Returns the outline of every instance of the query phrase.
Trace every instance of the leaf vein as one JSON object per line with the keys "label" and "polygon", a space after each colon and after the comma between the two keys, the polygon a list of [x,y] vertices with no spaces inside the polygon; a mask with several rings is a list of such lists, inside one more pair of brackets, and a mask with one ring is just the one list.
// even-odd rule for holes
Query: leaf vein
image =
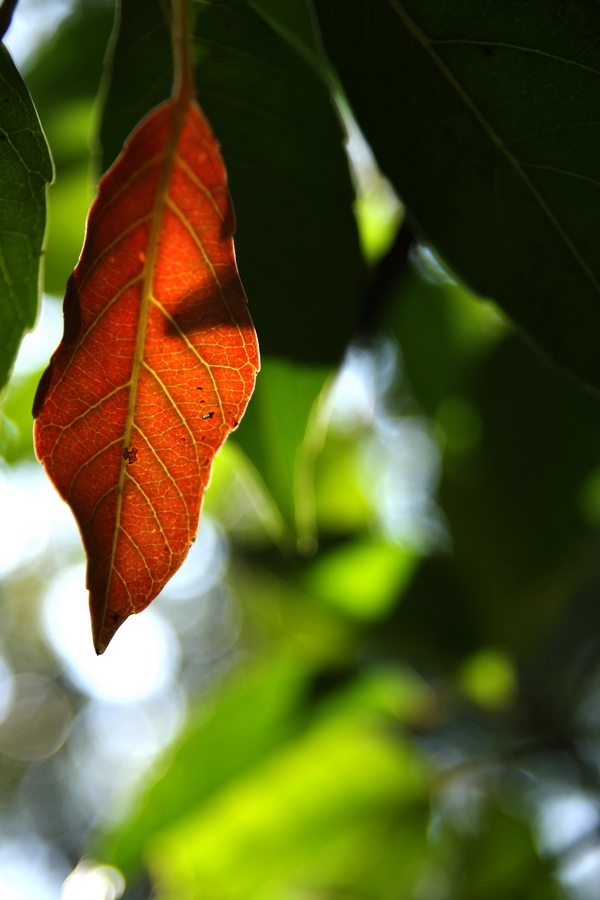
{"label": "leaf vein", "polygon": [[402,21],[405,27],[433,62],[487,136],[521,180],[580,267],[596,290],[600,290],[600,286],[592,270],[546,201],[528,176],[520,162],[509,150],[506,143],[496,131],[450,68],[433,48],[431,39],[417,24],[405,8],[401,0],[388,0],[389,4]]}

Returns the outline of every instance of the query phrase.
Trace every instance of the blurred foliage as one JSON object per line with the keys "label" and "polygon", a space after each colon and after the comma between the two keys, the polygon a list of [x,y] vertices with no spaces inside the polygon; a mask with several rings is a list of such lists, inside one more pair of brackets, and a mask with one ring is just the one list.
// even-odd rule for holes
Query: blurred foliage
{"label": "blurred foliage", "polygon": [[51,39],[40,47],[28,67],[26,78],[52,152],[56,173],[55,181],[49,192],[50,216],[46,245],[45,290],[51,294],[63,295],[67,280],[77,260],[83,241],[85,220],[94,189],[90,152],[94,119],[94,103],[101,80],[105,55],[114,15],[113,4],[106,0],[89,0],[75,5],[73,13]]}
{"label": "blurred foliage", "polygon": [[[264,352],[264,367],[245,424],[217,461],[196,549],[206,554],[154,604],[173,645],[168,687],[136,702],[99,696],[62,652],[58,603],[81,552],[53,523],[45,537],[34,513],[23,536],[3,532],[17,558],[2,564],[0,654],[0,829],[35,835],[63,859],[63,878],[82,856],[124,872],[126,900],[497,900],[596,900],[600,823],[600,440],[598,400],[539,357],[493,303],[477,297],[442,264],[438,253],[544,343],[536,329],[552,294],[556,302],[545,326],[561,346],[559,362],[593,381],[588,363],[574,364],[581,347],[595,344],[595,321],[577,271],[565,276],[563,256],[528,203],[522,219],[518,189],[504,171],[512,133],[493,149],[469,119],[475,101],[502,126],[531,118],[536,128],[558,127],[556,143],[533,139],[530,175],[551,181],[577,233],[593,234],[592,197],[599,178],[587,138],[574,132],[579,117],[592,123],[594,101],[587,93],[594,66],[580,49],[582,30],[598,28],[591,0],[570,4],[507,4],[445,4],[372,1],[367,29],[363,3],[215,0],[194,4],[197,90],[223,148],[238,218],[237,256]],[[158,0],[125,0],[113,39],[111,3],[82,0],[26,66],[25,76],[52,151],[58,177],[51,191],[46,288],[59,294],[79,251],[94,169],[105,168],[138,118],[169,91],[168,5]],[[0,438],[8,502],[25,504],[33,460],[29,411],[39,372],[19,370],[3,396]],[[584,161],[586,197],[568,193],[561,178]],[[501,210],[510,220],[510,253],[495,232]],[[345,99],[366,133],[378,162],[356,136]],[[470,98],[465,112],[448,86],[458,79]],[[570,91],[579,99],[573,108],[557,101]],[[434,247],[414,232],[413,219],[424,228]],[[341,115],[352,138],[345,156]],[[540,79],[559,93],[535,92]]]}

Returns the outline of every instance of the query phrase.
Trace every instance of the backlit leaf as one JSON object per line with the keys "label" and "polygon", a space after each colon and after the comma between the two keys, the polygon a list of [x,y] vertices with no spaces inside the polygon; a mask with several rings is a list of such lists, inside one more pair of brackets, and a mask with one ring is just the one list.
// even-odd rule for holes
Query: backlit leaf
{"label": "backlit leaf", "polygon": [[[210,0],[193,4],[195,58],[194,75],[197,94],[220,140],[237,212],[236,251],[243,282],[252,301],[252,313],[260,338],[264,367],[252,407],[236,437],[272,495],[290,534],[302,545],[311,538],[312,483],[308,477],[314,455],[307,436],[310,415],[332,367],[338,364],[355,326],[363,267],[352,208],[353,190],[343,143],[344,135],[328,84],[301,47],[307,43],[300,33],[292,42],[286,38],[293,24],[307,24],[301,3],[260,2],[262,13],[245,0]],[[137,117],[167,95],[171,78],[168,31],[159,0],[128,0],[123,4],[100,133],[105,163],[111,162]],[[276,15],[277,27],[271,25],[270,14]],[[129,50],[135,39],[135,57]]]}
{"label": "backlit leaf", "polygon": [[160,106],[144,120],[126,144],[125,150],[103,179],[90,214],[83,254],[70,280],[65,301],[65,334],[38,389],[34,411],[36,451],[62,496],[70,503],[79,524],[88,556],[88,584],[96,649],[101,653],[124,618],[145,608],[184,561],[197,529],[203,493],[208,482],[214,455],[240,420],[253,389],[259,350],[235,264],[232,238],[233,218],[223,164],[208,124],[195,101],[181,97]]}

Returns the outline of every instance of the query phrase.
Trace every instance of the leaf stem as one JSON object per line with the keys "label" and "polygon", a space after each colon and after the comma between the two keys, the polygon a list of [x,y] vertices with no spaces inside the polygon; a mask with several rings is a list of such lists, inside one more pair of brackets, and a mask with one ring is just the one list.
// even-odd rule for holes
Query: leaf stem
{"label": "leaf stem", "polygon": [[174,70],[173,97],[176,101],[187,103],[195,95],[192,60],[190,0],[172,0],[172,39]]}

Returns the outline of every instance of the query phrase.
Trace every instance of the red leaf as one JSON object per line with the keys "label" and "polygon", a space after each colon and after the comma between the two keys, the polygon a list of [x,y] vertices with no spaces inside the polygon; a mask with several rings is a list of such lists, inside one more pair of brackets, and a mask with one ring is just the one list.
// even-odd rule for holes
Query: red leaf
{"label": "red leaf", "polygon": [[77,518],[88,558],[88,585],[95,647],[101,653],[125,618],[146,608],[182,563],[196,534],[202,501],[215,454],[241,418],[252,393],[259,362],[257,341],[236,267],[233,244],[234,219],[227,189],[226,175],[217,144],[196,102],[180,98],[157,107],[138,127],[103,180],[89,216],[83,252],[69,282],[64,305],[64,335],[39,386],[34,405],[36,453]]}

